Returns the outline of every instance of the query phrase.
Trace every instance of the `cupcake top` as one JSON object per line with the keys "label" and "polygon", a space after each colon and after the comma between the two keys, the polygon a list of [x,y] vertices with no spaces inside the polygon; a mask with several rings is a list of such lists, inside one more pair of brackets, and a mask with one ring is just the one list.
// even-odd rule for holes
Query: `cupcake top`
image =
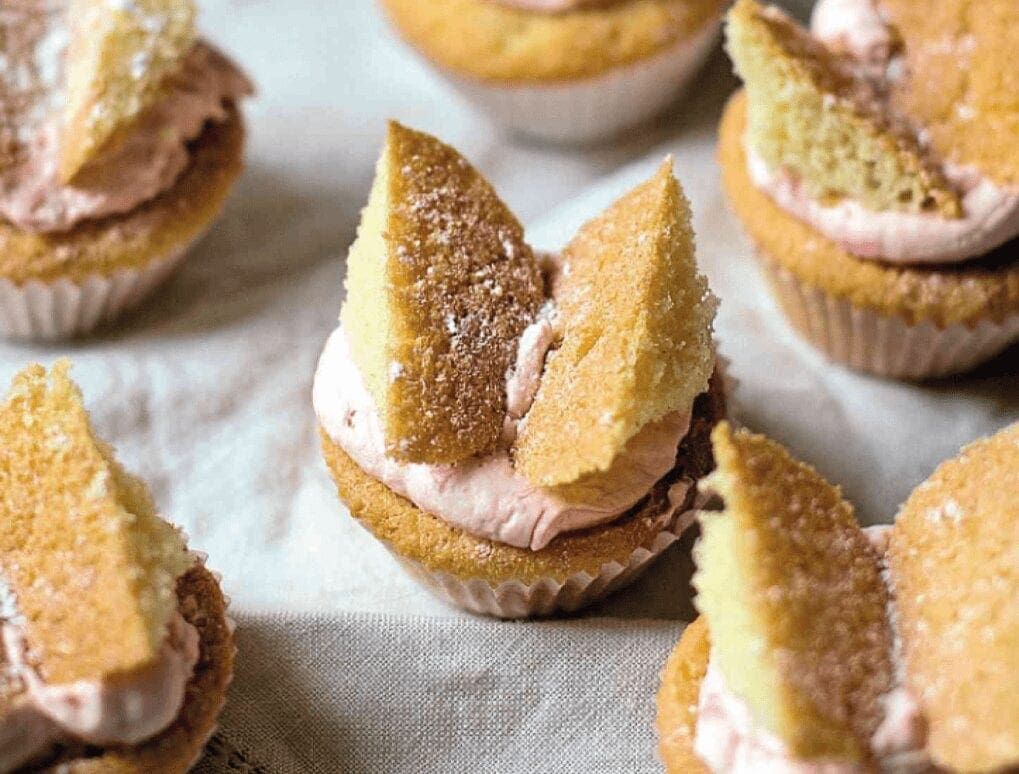
{"label": "cupcake top", "polygon": [[896,588],[909,687],[921,699],[928,722],[930,753],[941,766],[960,771],[997,771],[1019,764],[1019,606],[1016,601],[1019,590],[1019,502],[1019,424],[1015,424],[962,450],[959,456],[942,464],[932,476],[912,493],[897,516],[888,559]]}
{"label": "cupcake top", "polygon": [[32,366],[18,375],[0,411],[0,433],[5,451],[0,466],[4,513],[0,533],[0,571],[3,577],[2,627],[6,695],[0,699],[0,736],[22,741],[14,755],[29,757],[63,739],[99,744],[133,744],[153,736],[171,723],[183,704],[184,690],[198,657],[198,633],[178,613],[177,580],[195,564],[179,532],[158,516],[144,484],[123,470],[112,457],[112,450],[96,439],[76,386],[67,378],[69,364],[64,360],[48,375],[41,366]]}
{"label": "cupcake top", "polygon": [[560,534],[610,522],[640,501],[676,464],[677,449],[690,425],[694,399],[706,390],[715,363],[710,330],[716,304],[694,262],[688,207],[667,161],[656,175],[582,229],[559,256],[537,256],[525,242],[519,225],[485,181],[458,153],[433,137],[392,124],[371,197],[348,260],[347,293],[339,328],[329,339],[316,375],[313,401],[324,431],[360,468],[424,510],[476,536],[538,551]]}
{"label": "cupcake top", "polygon": [[193,4],[188,0],[142,0],[130,4],[104,0],[71,0],[57,4],[33,0],[6,11],[0,24],[8,46],[6,54],[11,63],[0,82],[0,100],[5,106],[0,127],[0,147],[6,160],[0,173],[0,216],[23,230],[48,233],[68,231],[83,222],[129,211],[170,188],[187,168],[191,156],[187,144],[201,133],[207,122],[227,120],[226,105],[251,92],[250,82],[226,57],[196,37]]}
{"label": "cupcake top", "polygon": [[[860,530],[839,491],[773,441],[722,424],[712,434],[717,470],[701,484],[722,495],[724,511],[702,513],[702,540],[697,544],[696,603],[705,620],[676,653],[689,661],[669,678],[700,682],[695,718],[667,709],[663,738],[670,760],[687,760],[692,749],[714,774],[768,771],[796,774],[862,774],[866,772],[1003,771],[1019,764],[1019,736],[1015,725],[1018,621],[1014,601],[1019,582],[1014,532],[1019,514],[1013,504],[1019,445],[1019,424],[966,448],[915,490],[892,525]],[[666,696],[685,695],[688,687],[663,687]],[[706,659],[697,642],[711,640]]]}
{"label": "cupcake top", "polygon": [[522,83],[567,81],[590,77],[643,60],[693,37],[721,14],[722,0],[523,0],[431,0],[425,4],[416,0],[381,0],[400,35],[435,63],[452,73],[489,82]]}
{"label": "cupcake top", "polygon": [[[764,8],[752,0],[741,0],[729,15],[728,47],[748,93],[747,165],[752,180],[777,203],[858,257],[905,263],[955,263],[984,256],[1019,234],[1019,186],[1013,178],[1011,149],[1000,158],[975,156],[966,149],[973,143],[938,125],[929,103],[918,92],[940,81],[921,68],[933,44],[914,30],[914,20],[922,15],[905,11],[908,4],[868,0],[822,0],[815,9],[813,36],[775,8]],[[980,84],[969,98],[981,102],[987,131],[1002,131],[1001,122],[1019,122],[1019,111],[1011,111],[995,96],[1011,70],[1004,41],[989,31],[958,41],[962,30],[956,25],[938,45],[966,51],[982,64],[972,75]],[[975,118],[978,110],[960,101],[952,110]],[[945,3],[955,8],[962,19],[961,3]]]}

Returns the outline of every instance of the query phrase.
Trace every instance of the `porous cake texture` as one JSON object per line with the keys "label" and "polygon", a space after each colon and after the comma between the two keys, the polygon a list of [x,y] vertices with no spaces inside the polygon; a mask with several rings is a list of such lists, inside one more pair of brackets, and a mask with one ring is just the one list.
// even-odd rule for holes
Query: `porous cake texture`
{"label": "porous cake texture", "polygon": [[695,549],[697,604],[711,631],[712,654],[730,689],[747,703],[756,721],[784,742],[795,759],[830,759],[867,762],[870,740],[883,715],[878,699],[892,686],[892,634],[886,611],[888,597],[877,554],[855,520],[851,505],[818,473],[771,440],[721,423],[712,434],[717,470],[700,485],[723,496],[725,510],[701,513],[702,537]]}
{"label": "porous cake texture", "polygon": [[61,360],[48,375],[42,366],[32,365],[15,377],[10,393],[0,409],[0,569],[16,604],[32,662],[45,681],[55,683],[113,678],[153,664],[165,636],[167,623],[177,607],[176,580],[193,564],[180,532],[159,517],[144,483],[127,473],[114,459],[112,450],[96,438],[77,387],[68,378],[69,363]]}
{"label": "porous cake texture", "polygon": [[922,704],[928,723],[928,747],[935,762],[951,770],[970,772],[999,771],[1019,764],[1019,506],[1019,424],[1014,424],[991,437],[968,445],[957,457],[942,464],[928,480],[915,489],[897,516],[889,554],[909,685]]}
{"label": "porous cake texture", "polygon": [[525,327],[532,322],[545,299],[544,280],[531,248],[523,241],[523,228],[487,182],[457,151],[430,136],[392,122],[356,240],[348,255],[347,299],[340,315],[355,361],[383,421],[388,455],[403,462],[450,463],[493,450],[501,433],[506,409],[506,376],[515,361],[518,340]]}
{"label": "porous cake texture", "polygon": [[630,192],[603,213],[585,225],[563,251],[561,276],[556,293],[563,334],[557,350],[549,357],[537,396],[522,426],[515,449],[515,467],[534,484],[547,487],[575,487],[586,488],[597,483],[590,478],[604,472],[640,429],[674,411],[689,411],[697,395],[705,391],[715,363],[711,335],[716,303],[696,265],[689,205],[674,175],[671,161],[666,161],[655,176]]}
{"label": "porous cake texture", "polygon": [[748,93],[748,144],[771,168],[792,171],[815,198],[826,202],[847,196],[871,209],[937,213],[947,218],[961,215],[960,200],[935,163],[926,156],[917,139],[915,127],[888,109],[884,85],[859,70],[851,60],[834,54],[779,9],[762,6],[754,0],[740,0],[728,14],[727,48]]}

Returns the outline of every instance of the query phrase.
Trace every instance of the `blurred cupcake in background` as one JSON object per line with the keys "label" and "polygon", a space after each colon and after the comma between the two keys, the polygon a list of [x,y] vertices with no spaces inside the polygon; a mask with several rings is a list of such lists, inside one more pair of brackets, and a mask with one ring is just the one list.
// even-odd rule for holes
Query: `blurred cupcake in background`
{"label": "blurred cupcake in background", "polygon": [[214,221],[243,165],[245,134],[238,103],[253,90],[247,78],[228,58],[198,36],[195,26],[196,8],[191,0],[41,2],[33,0],[4,6],[0,21],[4,63],[0,78],[0,335],[25,339],[55,339],[84,334],[137,305],[179,266],[189,249]]}
{"label": "blurred cupcake in background", "polygon": [[833,361],[884,376],[915,379],[966,372],[1019,339],[1019,105],[1014,98],[1019,81],[1014,60],[1019,4],[1010,1],[980,4],[981,12],[960,0],[932,4],[901,0],[819,0],[809,33],[777,9],[742,0],[730,11],[726,45],[746,88],[729,103],[721,124],[719,150],[725,188],[732,207],[748,232],[781,307],[794,327]]}
{"label": "blurred cupcake in background", "polygon": [[678,99],[713,47],[726,0],[428,0],[380,0],[399,34],[429,61],[480,111],[498,124],[523,135],[555,142],[588,142],[608,138],[657,115]]}

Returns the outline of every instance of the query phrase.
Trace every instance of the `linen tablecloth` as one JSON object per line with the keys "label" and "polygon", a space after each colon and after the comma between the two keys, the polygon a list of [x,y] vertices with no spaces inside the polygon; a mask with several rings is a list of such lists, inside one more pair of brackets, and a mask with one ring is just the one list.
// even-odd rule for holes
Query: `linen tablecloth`
{"label": "linen tablecloth", "polygon": [[202,27],[250,70],[261,93],[247,108],[251,134],[248,168],[220,223],[161,295],[119,327],[83,342],[46,347],[0,344],[0,377],[4,382],[25,363],[71,355],[100,435],[117,446],[120,459],[149,482],[165,516],[186,527],[192,546],[206,552],[233,600],[240,650],[232,699],[203,771],[484,772],[655,771],[652,700],[659,670],[685,619],[691,620],[689,538],[671,550],[644,579],[589,613],[594,617],[547,624],[505,624],[475,620],[436,601],[401,572],[386,551],[347,517],[321,460],[309,392],[317,356],[336,319],[342,297],[343,260],[367,195],[387,116],[436,134],[457,147],[483,171],[525,223],[536,247],[560,248],[575,227],[652,172],[668,152],[693,206],[699,260],[721,302],[716,335],[740,385],[731,402],[739,420],[782,441],[843,487],[864,522],[889,521],[910,490],[964,443],[1019,418],[1019,357],[1013,352],[967,378],[927,385],[886,382],[828,365],[790,332],[770,299],[737,224],[724,205],[714,158],[715,129],[723,102],[735,83],[724,55],[717,49],[689,98],[662,119],[610,145],[582,149],[544,148],[507,138],[478,119],[387,31],[371,1],[204,0]]}

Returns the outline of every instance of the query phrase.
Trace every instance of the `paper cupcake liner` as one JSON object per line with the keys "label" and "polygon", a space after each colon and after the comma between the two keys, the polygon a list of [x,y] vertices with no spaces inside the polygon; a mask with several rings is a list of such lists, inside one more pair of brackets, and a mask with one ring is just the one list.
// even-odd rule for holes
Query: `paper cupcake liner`
{"label": "paper cupcake liner", "polygon": [[430,570],[421,563],[400,554],[382,541],[407,572],[442,600],[473,613],[507,619],[517,619],[573,612],[596,602],[634,581],[667,549],[676,542],[695,519],[695,514],[708,500],[697,493],[690,508],[673,515],[648,546],[641,546],[633,550],[625,562],[614,561],[603,564],[596,576],[586,572],[575,573],[562,582],[548,577],[527,584],[518,580],[508,580],[495,585],[480,579],[463,579],[441,571]]}
{"label": "paper cupcake liner", "polygon": [[794,327],[817,348],[833,361],[880,376],[904,379],[920,379],[946,376],[966,372],[989,360],[1019,340],[1019,314],[1014,314],[1000,322],[982,321],[975,325],[956,324],[940,327],[929,321],[911,324],[902,318],[859,307],[802,282],[788,270],[764,261],[762,266],[784,312]]}
{"label": "paper cupcake liner", "polygon": [[544,84],[497,84],[468,79],[444,70],[445,76],[463,96],[492,121],[523,135],[553,142],[589,142],[609,138],[625,129],[650,119],[678,100],[714,45],[721,20],[712,20],[692,37],[682,40],[663,52],[631,65],[616,68],[605,75],[562,83]]}
{"label": "paper cupcake liner", "polygon": [[89,275],[80,283],[63,277],[50,282],[32,280],[20,285],[0,277],[0,337],[23,340],[55,341],[84,335],[109,322],[136,306],[171,275],[182,262],[190,246],[188,245],[160,258],[151,260],[140,268],[119,270],[108,276],[99,274]]}

